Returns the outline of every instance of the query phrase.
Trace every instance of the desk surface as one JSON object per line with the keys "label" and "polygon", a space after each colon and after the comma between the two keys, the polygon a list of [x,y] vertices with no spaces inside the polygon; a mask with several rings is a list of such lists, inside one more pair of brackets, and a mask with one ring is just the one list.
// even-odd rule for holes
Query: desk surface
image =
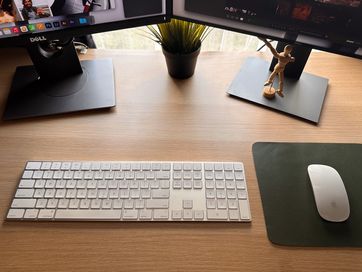
{"label": "desk surface", "polygon": [[[228,97],[225,92],[239,69],[244,58],[255,53],[202,53],[199,59],[196,74],[190,80],[176,81],[168,77],[162,53],[155,52],[91,51],[84,59],[111,57],[114,63],[117,94],[117,107],[109,111],[82,113],[21,121],[0,123],[0,271],[288,271],[362,271],[362,249],[312,248],[295,248],[274,246],[267,238],[264,219],[251,149],[255,141],[314,142],[329,142],[362,143],[362,61],[325,53],[313,53],[305,70],[331,79],[319,126]],[[186,160],[243,161],[245,165],[253,220],[251,224],[189,223],[60,223],[3,222],[25,161],[42,160]],[[30,63],[23,51],[1,50],[0,55],[0,112],[3,112],[9,86],[16,65]]]}

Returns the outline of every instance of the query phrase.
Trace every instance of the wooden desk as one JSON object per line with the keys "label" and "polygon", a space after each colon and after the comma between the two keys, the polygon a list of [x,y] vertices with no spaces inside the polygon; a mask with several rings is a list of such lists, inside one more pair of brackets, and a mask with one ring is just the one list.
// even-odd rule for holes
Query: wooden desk
{"label": "wooden desk", "polygon": [[[318,126],[248,103],[228,97],[225,92],[245,57],[255,53],[204,53],[200,56],[195,77],[185,81],[175,81],[167,75],[163,56],[157,52],[92,51],[84,59],[111,57],[114,62],[117,92],[117,106],[114,110],[0,123],[0,216],[4,218],[24,164],[28,160],[210,160],[243,161],[245,165],[253,220],[252,224],[136,223],[39,223],[5,222],[1,218],[0,235],[0,271],[7,271],[287,271],[362,271],[362,250],[343,248],[296,248],[275,246],[267,239],[264,219],[251,151],[252,144],[257,141],[326,142],[362,143],[362,61],[324,53],[313,53],[305,70],[331,79],[320,123]],[[3,111],[11,78],[16,65],[30,62],[23,51],[2,51],[0,53],[0,112]]]}

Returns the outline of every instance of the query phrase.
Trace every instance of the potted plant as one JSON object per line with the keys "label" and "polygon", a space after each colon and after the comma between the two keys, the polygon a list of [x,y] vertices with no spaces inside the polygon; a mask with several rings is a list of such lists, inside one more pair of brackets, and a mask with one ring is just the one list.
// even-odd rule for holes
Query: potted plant
{"label": "potted plant", "polygon": [[209,32],[209,28],[207,26],[195,23],[174,19],[167,23],[158,24],[156,28],[152,26],[147,26],[151,33],[151,39],[158,43],[162,46],[163,53],[165,57],[169,74],[175,78],[183,79],[191,77],[194,73],[197,60],[201,48],[201,44],[207,36]]}

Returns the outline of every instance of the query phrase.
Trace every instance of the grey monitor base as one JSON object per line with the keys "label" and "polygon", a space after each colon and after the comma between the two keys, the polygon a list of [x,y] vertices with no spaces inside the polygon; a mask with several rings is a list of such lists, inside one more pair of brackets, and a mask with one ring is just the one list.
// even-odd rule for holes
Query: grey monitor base
{"label": "grey monitor base", "polygon": [[26,66],[18,67],[16,70],[3,117],[4,120],[10,120],[34,117],[73,112],[94,109],[107,108],[114,107],[116,103],[114,81],[113,67],[112,60],[105,60],[82,61],[81,65],[83,69],[83,73],[63,80],[56,80],[45,82],[38,80],[38,76],[35,70],[34,66]]}
{"label": "grey monitor base", "polygon": [[[247,58],[238,74],[235,78],[228,90],[228,94],[249,101],[304,119],[318,124],[328,85],[328,79],[320,77],[307,73],[303,73],[299,80],[285,78],[284,89],[284,98],[280,97],[276,94],[275,98],[271,100],[264,97],[262,93],[264,88],[263,84],[268,78],[270,73],[269,69],[270,63],[259,58]],[[276,77],[273,87],[277,88],[278,80]]]}

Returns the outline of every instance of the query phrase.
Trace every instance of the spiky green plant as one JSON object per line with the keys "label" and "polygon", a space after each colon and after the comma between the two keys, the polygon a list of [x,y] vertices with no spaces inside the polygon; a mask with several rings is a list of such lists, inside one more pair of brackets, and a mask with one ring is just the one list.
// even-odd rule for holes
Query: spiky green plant
{"label": "spiky green plant", "polygon": [[210,31],[210,28],[204,25],[199,24],[180,20],[176,19],[171,19],[169,23],[158,24],[156,28],[152,26],[148,26],[151,35],[150,38],[161,45],[163,49],[171,53],[178,54],[186,54],[191,53],[197,50]]}

